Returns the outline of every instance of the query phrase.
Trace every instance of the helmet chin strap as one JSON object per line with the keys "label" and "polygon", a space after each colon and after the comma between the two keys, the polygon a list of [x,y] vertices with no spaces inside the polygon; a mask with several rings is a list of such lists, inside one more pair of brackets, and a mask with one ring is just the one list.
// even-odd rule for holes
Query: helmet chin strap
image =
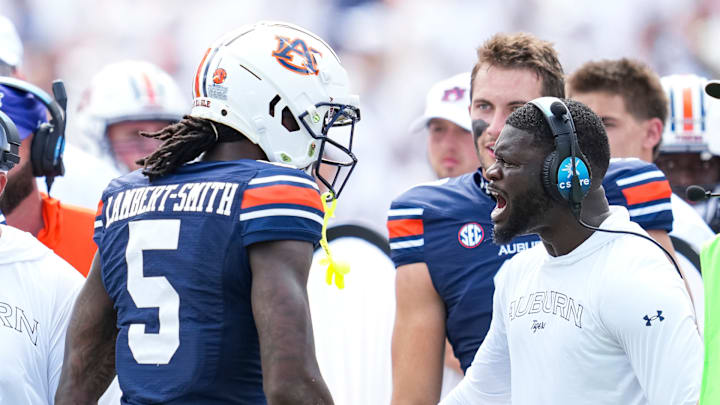
{"label": "helmet chin strap", "polygon": [[212,129],[214,133],[215,137],[215,142],[217,143],[219,139],[218,131],[215,125],[212,121],[207,121],[209,122]]}
{"label": "helmet chin strap", "polygon": [[[319,263],[326,266],[326,281],[328,285],[332,285],[334,275],[335,283],[338,289],[344,289],[344,276],[350,272],[350,263],[343,261],[338,261],[334,260],[331,254],[326,234],[328,222],[330,218],[334,217],[334,213],[336,208],[337,200],[332,192],[328,191],[321,196],[324,211],[323,223],[320,243],[324,251],[325,255]],[[331,201],[328,207],[328,200]]]}

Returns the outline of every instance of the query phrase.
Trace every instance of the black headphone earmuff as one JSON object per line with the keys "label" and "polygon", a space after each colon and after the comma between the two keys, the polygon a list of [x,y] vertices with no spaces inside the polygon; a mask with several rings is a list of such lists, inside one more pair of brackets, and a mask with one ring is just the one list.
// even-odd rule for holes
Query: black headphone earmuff
{"label": "black headphone earmuff", "polygon": [[18,131],[13,121],[4,113],[0,110],[0,170],[7,171],[13,168],[20,161],[19,152],[20,140]]}
{"label": "black headphone earmuff", "polygon": [[543,186],[550,196],[559,201],[568,201],[574,214],[579,217],[582,201],[589,191],[592,179],[590,165],[580,149],[577,139],[577,135],[574,122],[568,108],[561,99],[553,97],[540,97],[529,102],[540,110],[553,133],[555,148],[544,160],[541,174]]}
{"label": "black headphone earmuff", "polygon": [[10,77],[0,77],[0,84],[21,91],[32,94],[45,105],[50,115],[50,122],[40,124],[33,132],[33,140],[31,146],[30,158],[34,177],[46,177],[49,191],[53,178],[64,174],[63,155],[65,143],[65,114],[67,98],[63,82],[59,80],[53,81],[53,99],[44,91],[36,86],[21,80]]}

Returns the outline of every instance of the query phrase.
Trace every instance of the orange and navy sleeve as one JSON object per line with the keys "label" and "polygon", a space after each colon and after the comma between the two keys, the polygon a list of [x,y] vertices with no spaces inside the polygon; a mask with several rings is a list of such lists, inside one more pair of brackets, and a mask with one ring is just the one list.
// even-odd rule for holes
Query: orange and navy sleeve
{"label": "orange and navy sleeve", "polygon": [[637,223],[646,230],[665,230],[669,232],[672,230],[673,217],[671,205],[671,188],[668,181],[663,172],[658,169],[654,164],[641,161],[637,159],[612,159],[603,183],[608,201],[611,205],[619,205],[624,206],[628,209],[631,220]]}
{"label": "orange and navy sleeve", "polygon": [[101,243],[105,230],[104,226],[105,222],[104,202],[105,194],[103,193],[102,199],[99,201],[95,216],[93,240],[98,247],[100,247]]}
{"label": "orange and navy sleeve", "polygon": [[391,204],[388,214],[387,224],[389,241],[391,252],[391,257],[396,267],[407,264],[425,262],[424,247],[424,231],[423,218],[424,208],[418,205],[411,205],[406,202],[396,201]]}
{"label": "orange and navy sleeve", "polygon": [[318,186],[310,177],[300,170],[285,168],[278,168],[273,170],[262,171],[248,182],[248,186],[243,192],[240,215],[242,230],[243,244],[247,246],[259,242],[275,240],[298,240],[316,243],[320,240],[324,213]]}

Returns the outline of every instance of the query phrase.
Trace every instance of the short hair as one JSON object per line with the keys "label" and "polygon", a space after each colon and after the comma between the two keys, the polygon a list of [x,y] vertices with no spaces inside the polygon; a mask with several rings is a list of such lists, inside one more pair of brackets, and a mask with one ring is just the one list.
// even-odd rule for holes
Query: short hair
{"label": "short hair", "polygon": [[[587,159],[590,166],[593,180],[593,188],[600,185],[609,165],[610,153],[608,138],[601,119],[586,105],[574,100],[562,99],[568,108],[574,122],[580,149]],[[509,114],[506,124],[518,129],[530,132],[534,136],[533,145],[549,152],[555,148],[554,139],[552,132],[548,123],[542,112],[532,104],[528,103]]]}
{"label": "short hair", "polygon": [[[567,84],[569,98],[575,93],[604,92],[621,97],[629,114],[638,120],[647,120],[653,118],[659,118],[665,124],[668,113],[668,100],[658,75],[654,72],[644,63],[638,60],[624,58],[616,60],[604,60],[587,62],[576,71],[568,77]],[[654,155],[657,155],[660,142],[653,149]]]}
{"label": "short hair", "polygon": [[471,76],[470,91],[471,99],[473,90],[475,78],[479,69],[485,65],[509,69],[527,69],[535,72],[541,81],[541,96],[565,97],[564,72],[557,53],[550,42],[542,40],[528,33],[521,33],[509,34],[499,33],[489,39],[477,49],[477,60],[472,70]]}

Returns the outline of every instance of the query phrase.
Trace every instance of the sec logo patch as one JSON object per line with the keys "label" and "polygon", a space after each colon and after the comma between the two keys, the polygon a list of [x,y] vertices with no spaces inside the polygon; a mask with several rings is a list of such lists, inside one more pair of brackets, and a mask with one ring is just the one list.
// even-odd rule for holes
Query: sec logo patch
{"label": "sec logo patch", "polygon": [[483,241],[484,237],[484,231],[482,227],[477,223],[467,223],[461,227],[458,233],[458,238],[459,242],[463,247],[468,248],[475,248]]}

